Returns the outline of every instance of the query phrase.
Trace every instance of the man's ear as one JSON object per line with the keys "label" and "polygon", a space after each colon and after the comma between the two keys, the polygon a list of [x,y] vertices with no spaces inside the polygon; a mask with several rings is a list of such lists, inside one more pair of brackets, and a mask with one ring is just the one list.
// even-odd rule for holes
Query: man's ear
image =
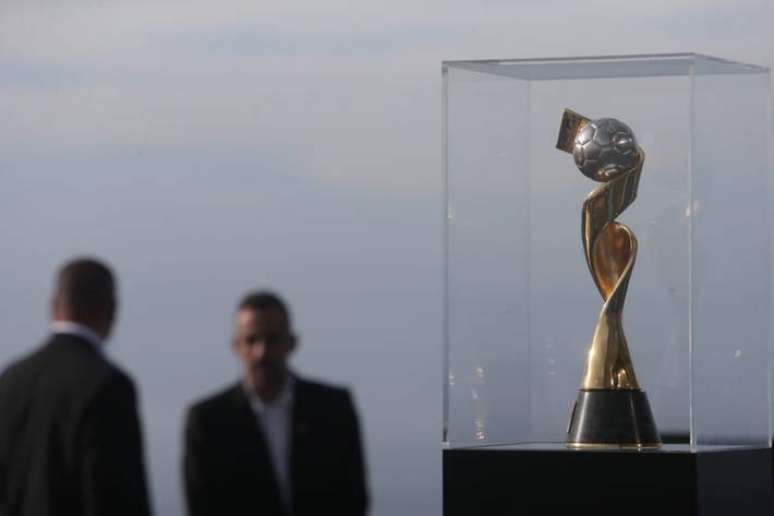
{"label": "man's ear", "polygon": [[50,315],[52,319],[60,319],[62,315],[61,312],[61,304],[60,299],[58,295],[54,295],[50,298],[50,302],[49,306],[50,310]]}
{"label": "man's ear", "polygon": [[289,351],[295,351],[299,344],[299,340],[295,334],[291,333],[289,335]]}

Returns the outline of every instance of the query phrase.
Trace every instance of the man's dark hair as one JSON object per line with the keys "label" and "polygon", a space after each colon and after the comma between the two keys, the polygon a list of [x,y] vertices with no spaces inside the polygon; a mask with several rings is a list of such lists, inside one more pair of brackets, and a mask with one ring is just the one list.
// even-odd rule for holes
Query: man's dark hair
{"label": "man's dark hair", "polygon": [[77,320],[89,320],[94,314],[112,314],[115,302],[115,282],[113,273],[107,265],[93,258],[81,257],[67,263],[59,270],[56,281],[55,298],[66,307]]}
{"label": "man's dark hair", "polygon": [[253,311],[257,311],[273,309],[277,309],[281,311],[285,317],[288,327],[291,328],[291,316],[286,304],[279,295],[271,291],[265,290],[250,292],[244,296],[238,305],[237,309],[240,310],[248,309]]}

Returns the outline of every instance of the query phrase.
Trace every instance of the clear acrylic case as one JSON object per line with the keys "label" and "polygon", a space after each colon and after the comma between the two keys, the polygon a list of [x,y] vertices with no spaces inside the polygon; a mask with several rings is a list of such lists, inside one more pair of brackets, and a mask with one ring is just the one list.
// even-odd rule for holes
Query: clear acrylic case
{"label": "clear acrylic case", "polygon": [[444,444],[450,447],[502,444],[562,443],[581,381],[590,339],[602,301],[592,281],[582,252],[580,215],[583,198],[598,184],[580,174],[571,156],[555,148],[562,112],[567,107],[590,118],[614,117],[631,126],[646,154],[637,200],[618,218],[638,236],[639,248],[626,299],[624,324],[635,369],[665,442],[684,440],[694,450],[706,445],[770,446],[770,326],[769,129],[769,69],[693,54],[660,55],[523,60],[453,61],[443,63],[443,144],[445,188],[444,391]]}

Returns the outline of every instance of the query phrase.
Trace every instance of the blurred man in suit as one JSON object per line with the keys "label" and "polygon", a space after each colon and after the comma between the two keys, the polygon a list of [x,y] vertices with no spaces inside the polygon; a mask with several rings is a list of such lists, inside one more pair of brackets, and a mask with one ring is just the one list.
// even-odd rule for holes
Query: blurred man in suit
{"label": "blurred man in suit", "polygon": [[116,310],[114,277],[108,267],[96,260],[83,258],[67,263],[59,272],[51,306],[51,336],[41,348],[7,368],[0,376],[0,514],[7,516],[144,516],[149,514],[140,426],[138,419],[135,389],[129,377],[107,361],[102,348],[110,332]]}
{"label": "blurred man in suit", "polygon": [[237,307],[232,345],[243,366],[242,378],[234,385],[194,405],[188,413],[185,434],[184,476],[190,516],[249,515],[287,515],[300,516],[330,514],[341,516],[363,516],[367,507],[367,495],[358,419],[348,390],[302,379],[288,370],[287,360],[298,344],[291,330],[291,318],[285,303],[269,291],[248,294]]}

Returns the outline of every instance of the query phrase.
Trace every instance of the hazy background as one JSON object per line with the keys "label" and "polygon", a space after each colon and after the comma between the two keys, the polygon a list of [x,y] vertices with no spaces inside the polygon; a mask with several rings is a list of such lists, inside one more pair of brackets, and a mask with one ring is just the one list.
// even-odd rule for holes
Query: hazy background
{"label": "hazy background", "polygon": [[101,1],[18,2],[5,0],[0,6],[0,230],[3,253],[0,268],[1,363],[29,350],[46,335],[47,298],[54,269],[66,258],[82,253],[97,254],[113,264],[121,277],[122,312],[109,353],[135,376],[140,388],[155,509],[160,516],[183,513],[179,471],[181,421],[186,404],[236,378],[236,363],[228,348],[231,309],[248,288],[270,286],[284,294],[293,307],[302,344],[294,363],[300,372],[353,387],[366,437],[374,516],[440,514],[441,366],[440,60],[446,59],[527,57],[693,51],[770,66],[774,65],[773,7],[770,1],[659,0],[640,3],[551,1],[359,1]]}

